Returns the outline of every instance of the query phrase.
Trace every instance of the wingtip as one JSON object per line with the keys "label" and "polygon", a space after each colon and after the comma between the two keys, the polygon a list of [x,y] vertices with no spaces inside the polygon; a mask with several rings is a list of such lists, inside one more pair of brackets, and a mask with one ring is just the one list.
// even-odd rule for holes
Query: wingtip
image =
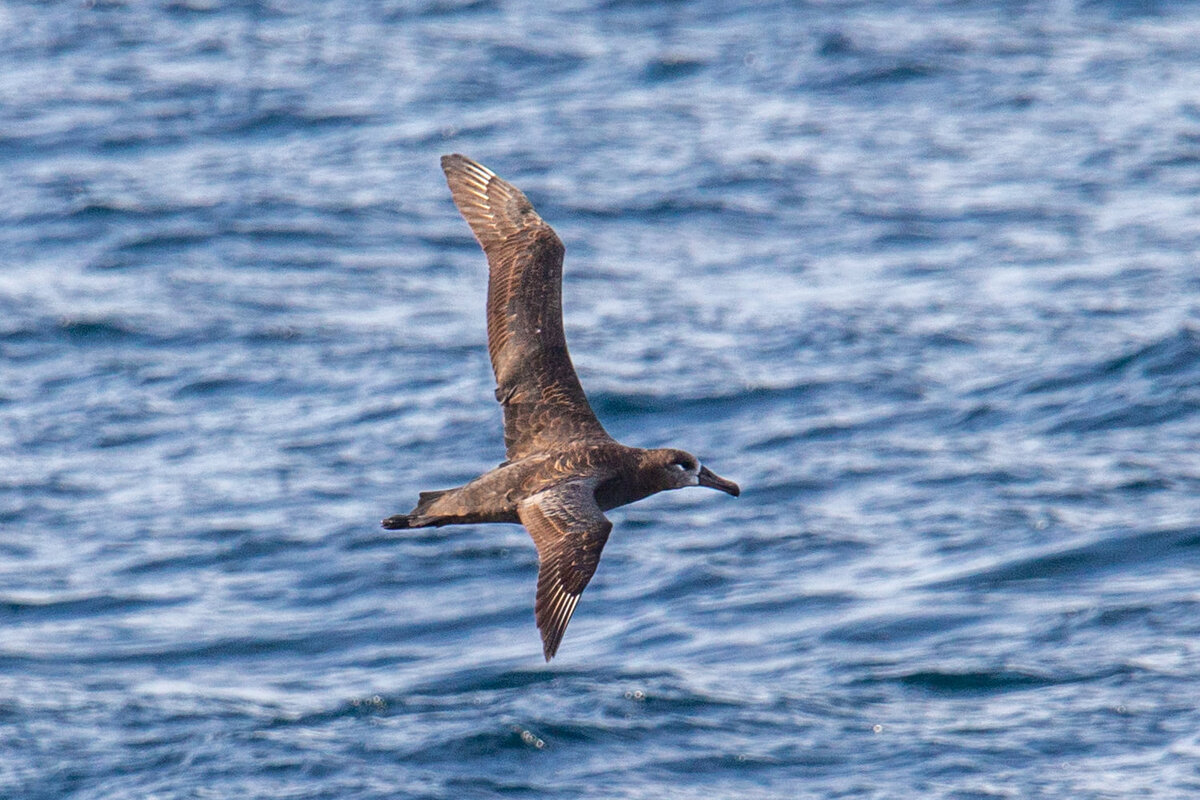
{"label": "wingtip", "polygon": [[448,180],[464,179],[472,183],[478,184],[477,189],[487,186],[491,180],[497,177],[494,172],[470,157],[457,153],[443,155],[440,160],[441,166]]}
{"label": "wingtip", "polygon": [[444,172],[448,173],[457,172],[468,172],[475,171],[484,173],[490,176],[490,171],[480,163],[469,157],[459,153],[452,153],[441,156],[440,161],[441,166]]}
{"label": "wingtip", "polygon": [[558,643],[552,640],[552,638],[547,636],[539,629],[539,634],[542,634],[543,648],[543,654],[546,663],[549,663],[554,657],[558,648]]}
{"label": "wingtip", "polygon": [[441,167],[447,179],[451,180],[457,175],[463,175],[469,173],[475,162],[471,159],[459,153],[452,153],[441,156],[440,163]]}

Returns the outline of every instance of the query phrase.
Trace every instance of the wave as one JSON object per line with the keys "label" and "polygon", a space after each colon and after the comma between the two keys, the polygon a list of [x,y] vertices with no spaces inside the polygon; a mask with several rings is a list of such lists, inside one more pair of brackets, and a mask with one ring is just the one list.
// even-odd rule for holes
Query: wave
{"label": "wave", "polygon": [[1135,572],[1141,574],[1148,568],[1154,566],[1177,567],[1182,564],[1200,560],[1200,527],[1184,527],[1152,530],[1134,534],[1110,533],[1083,544],[1040,552],[973,571],[961,576],[932,584],[928,588],[941,589],[986,589],[1012,583],[1043,582],[1065,578],[1095,579],[1117,573]]}
{"label": "wave", "polygon": [[1025,377],[1011,378],[967,393],[971,405],[956,414],[956,426],[970,431],[1016,424],[1036,426],[1048,434],[1083,434],[1134,428],[1158,427],[1186,419],[1200,411],[1200,332],[1188,325],[1121,353],[1089,361],[1058,365]]}

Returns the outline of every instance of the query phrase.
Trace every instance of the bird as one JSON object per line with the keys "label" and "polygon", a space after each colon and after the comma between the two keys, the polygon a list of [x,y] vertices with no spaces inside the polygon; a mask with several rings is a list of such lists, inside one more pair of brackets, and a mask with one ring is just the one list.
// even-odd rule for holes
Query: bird
{"label": "bird", "polygon": [[561,291],[564,245],[522,192],[479,163],[458,153],[440,158],[453,201],[483,249],[489,268],[486,314],[488,349],[496,384],[495,396],[502,408],[506,461],[459,487],[420,493],[412,511],[383,519],[382,528],[396,530],[478,523],[521,523],[535,543],[539,564],[534,609],[546,663],[554,657],[581,595],[593,575],[613,526],[605,512],[664,491],[700,485],[738,497],[739,485],[712,472],[690,453],[676,448],[643,449],[620,444],[607,433],[588,402],[569,355],[563,327]]}

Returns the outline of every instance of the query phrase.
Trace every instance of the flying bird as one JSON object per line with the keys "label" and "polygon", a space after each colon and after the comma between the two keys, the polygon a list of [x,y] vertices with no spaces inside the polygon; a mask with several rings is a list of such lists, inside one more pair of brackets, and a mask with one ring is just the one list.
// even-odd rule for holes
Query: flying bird
{"label": "flying bird", "polygon": [[550,226],[541,219],[523,193],[479,163],[457,153],[440,159],[453,199],[485,253],[489,266],[487,309],[488,350],[496,381],[495,396],[502,406],[506,461],[461,487],[421,493],[413,511],[384,519],[381,525],[390,530],[491,522],[522,523],[533,539],[540,559],[534,612],[547,663],[555,654],[581,595],[595,571],[612,526],[604,512],[666,490],[702,485],[738,497],[739,485],[714,474],[688,452],[672,448],[644,449],[621,445],[606,432],[589,405],[569,356],[562,322],[561,283],[564,246]]}

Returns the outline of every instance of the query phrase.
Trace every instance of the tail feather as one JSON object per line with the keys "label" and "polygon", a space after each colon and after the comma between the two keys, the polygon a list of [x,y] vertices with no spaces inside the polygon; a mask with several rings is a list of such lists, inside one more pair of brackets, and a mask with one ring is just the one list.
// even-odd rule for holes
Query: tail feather
{"label": "tail feather", "polygon": [[427,527],[439,527],[446,524],[451,524],[454,518],[443,515],[430,515],[426,513],[432,504],[446,494],[454,489],[428,491],[419,493],[418,502],[414,509],[408,514],[402,514],[394,515],[383,520],[381,524],[383,528],[391,530],[398,530]]}
{"label": "tail feather", "polygon": [[384,519],[381,523],[383,528],[391,530],[398,530],[431,527],[440,527],[453,524],[459,524],[478,521],[478,517],[468,516],[451,516],[447,515],[427,516],[414,514],[396,515]]}
{"label": "tail feather", "polygon": [[428,509],[431,504],[444,495],[453,490],[448,488],[447,490],[437,490],[420,492],[418,498],[418,502],[412,513],[418,514]]}

